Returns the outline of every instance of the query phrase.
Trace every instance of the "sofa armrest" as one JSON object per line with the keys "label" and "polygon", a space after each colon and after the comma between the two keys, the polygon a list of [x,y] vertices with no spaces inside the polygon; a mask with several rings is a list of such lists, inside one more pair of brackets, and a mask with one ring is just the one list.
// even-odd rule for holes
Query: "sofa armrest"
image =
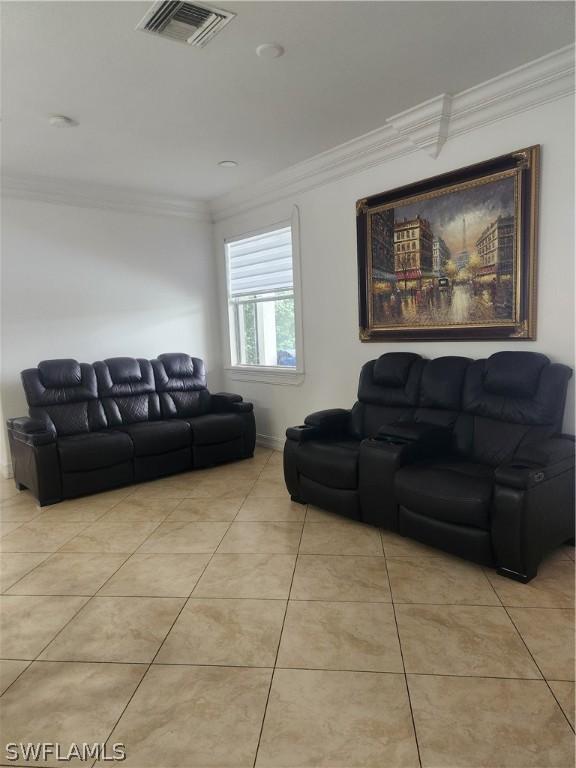
{"label": "sofa armrest", "polygon": [[530,488],[574,468],[575,462],[575,440],[573,436],[567,435],[558,435],[534,444],[521,447],[515,454],[510,462],[499,466],[495,472],[496,483],[513,488],[522,489]]}
{"label": "sofa armrest", "polygon": [[310,440],[319,439],[325,436],[321,429],[319,427],[311,426],[305,424],[300,426],[289,427],[286,431],[286,435],[287,439],[297,443],[303,443]]}
{"label": "sofa armrest", "polygon": [[42,445],[55,442],[56,438],[56,434],[54,430],[47,427],[43,420],[27,417],[8,418],[7,425],[8,429],[16,440],[33,446]]}
{"label": "sofa armrest", "polygon": [[336,428],[337,429],[347,426],[351,412],[350,410],[338,408],[328,409],[312,413],[305,418],[305,425],[319,428],[323,430]]}
{"label": "sofa armrest", "polygon": [[251,412],[253,409],[253,403],[244,403],[242,396],[233,393],[219,392],[211,395],[211,410],[215,413],[222,413],[226,412],[231,413],[242,413]]}

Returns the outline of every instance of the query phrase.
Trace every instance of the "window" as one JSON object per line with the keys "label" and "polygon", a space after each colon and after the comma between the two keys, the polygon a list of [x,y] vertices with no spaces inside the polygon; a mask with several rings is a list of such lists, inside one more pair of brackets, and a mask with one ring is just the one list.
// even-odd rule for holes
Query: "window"
{"label": "window", "polygon": [[297,352],[297,338],[292,237],[292,226],[285,226],[256,235],[228,241],[226,248],[228,305],[230,336],[231,360],[232,366],[247,366],[292,371],[300,370]]}

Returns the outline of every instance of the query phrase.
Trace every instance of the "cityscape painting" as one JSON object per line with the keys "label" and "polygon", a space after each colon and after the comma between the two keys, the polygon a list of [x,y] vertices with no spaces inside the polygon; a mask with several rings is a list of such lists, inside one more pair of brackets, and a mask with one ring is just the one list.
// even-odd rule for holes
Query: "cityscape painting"
{"label": "cityscape painting", "polygon": [[445,176],[361,201],[358,205],[361,337],[365,340],[388,338],[531,338],[533,333],[533,291],[535,248],[536,186],[537,148],[531,148],[472,168],[469,179],[463,171]]}

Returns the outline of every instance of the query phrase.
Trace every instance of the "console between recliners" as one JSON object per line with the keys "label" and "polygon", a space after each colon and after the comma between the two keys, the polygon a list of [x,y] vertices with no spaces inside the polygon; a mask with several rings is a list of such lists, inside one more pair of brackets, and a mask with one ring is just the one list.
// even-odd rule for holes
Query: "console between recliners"
{"label": "console between recliners", "polygon": [[426,360],[413,353],[389,353],[365,364],[360,375],[358,400],[351,410],[335,409],[311,413],[301,426],[288,428],[284,454],[285,481],[293,500],[312,504],[405,535],[485,565],[496,566],[502,574],[521,581],[530,581],[547,551],[574,538],[574,437],[560,434],[568,381],[572,372],[567,366],[550,363],[545,355],[529,352],[499,352],[484,361],[452,356]]}
{"label": "console between recliners", "polygon": [[154,361],[122,357],[86,364],[69,359],[43,361],[35,368],[23,371],[21,376],[29,408],[29,417],[8,419],[8,431],[15,480],[19,488],[28,488],[41,505],[188,470],[253,456],[255,442],[255,425],[252,404],[243,402],[241,396],[227,393],[212,394],[207,390],[204,362],[185,354],[162,354]]}

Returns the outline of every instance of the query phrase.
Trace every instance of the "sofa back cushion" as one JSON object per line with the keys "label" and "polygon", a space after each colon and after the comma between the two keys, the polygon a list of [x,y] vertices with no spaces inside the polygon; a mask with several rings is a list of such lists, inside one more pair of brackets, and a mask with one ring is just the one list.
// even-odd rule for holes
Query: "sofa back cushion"
{"label": "sofa back cushion", "polygon": [[424,362],[419,355],[411,353],[386,353],[376,360],[370,361],[362,367],[359,381],[358,400],[353,409],[352,416],[352,431],[355,437],[361,439],[376,434],[380,427],[394,421],[413,418],[418,403],[420,383]]}
{"label": "sofa back cushion", "polygon": [[418,406],[414,414],[414,420],[418,422],[425,422],[448,427],[454,426],[461,411],[465,376],[468,368],[472,361],[468,358],[456,356],[447,356],[425,361],[421,375]]}
{"label": "sofa back cushion", "polygon": [[124,357],[116,357],[94,363],[99,393],[102,402],[107,424],[110,427],[156,420],[160,418],[159,398],[155,388],[152,366],[149,360]]}
{"label": "sofa back cushion", "polygon": [[194,358],[184,353],[166,353],[158,356],[152,363],[157,391],[159,395],[162,418],[182,418],[199,416],[210,411],[210,395],[206,387],[206,379],[204,361],[198,358]]}
{"label": "sofa back cushion", "polygon": [[54,359],[40,362],[38,367],[22,371],[21,377],[31,416],[42,420],[48,429],[60,436],[77,434],[99,429],[106,425],[101,403],[98,399],[96,376],[92,365],[69,359]]}
{"label": "sofa back cushion", "polygon": [[472,362],[468,368],[463,391],[463,411],[456,426],[459,451],[480,462],[496,466],[509,460],[520,446],[544,438],[561,429],[567,387],[572,371],[567,366],[551,363],[546,356],[538,353],[519,351],[515,352],[499,352],[487,359]]}

